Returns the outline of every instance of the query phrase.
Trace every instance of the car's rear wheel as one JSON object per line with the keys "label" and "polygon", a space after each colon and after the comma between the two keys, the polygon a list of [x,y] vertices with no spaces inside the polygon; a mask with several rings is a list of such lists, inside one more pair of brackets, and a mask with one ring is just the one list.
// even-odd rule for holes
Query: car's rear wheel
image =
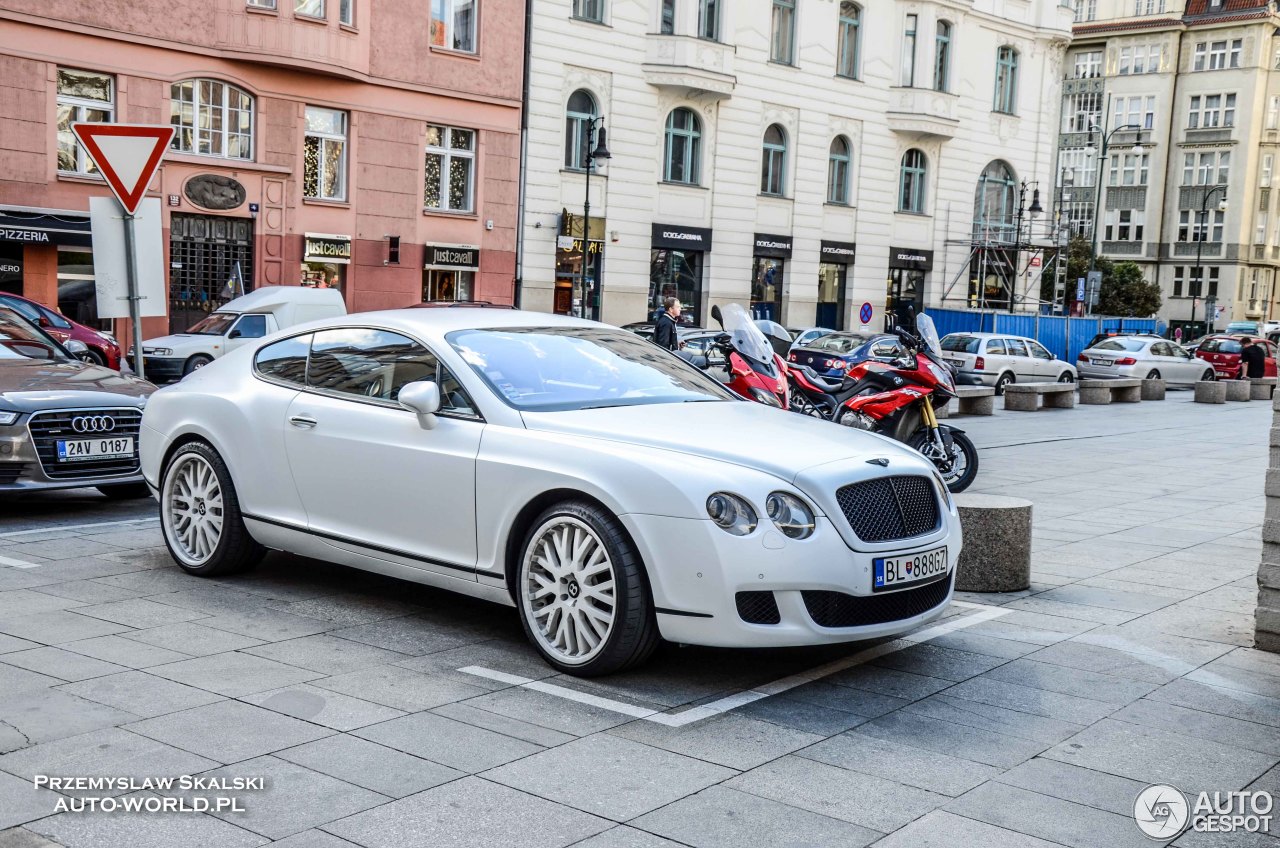
{"label": "car's rear wheel", "polygon": [[1066,384],[1075,382],[1075,378],[1071,371],[1064,371],[1059,376],[1057,382]]}
{"label": "car's rear wheel", "polygon": [[203,354],[198,354],[189,358],[184,365],[183,374],[185,376],[211,363],[213,358]]}
{"label": "car's rear wheel", "polygon": [[524,542],[516,584],[517,605],[527,637],[547,662],[561,672],[584,677],[611,673],[645,661],[660,641],[652,601],[640,557],[616,518],[596,505],[579,501],[569,501],[553,506],[538,516]]}
{"label": "car's rear wheel", "polygon": [[257,563],[265,553],[265,549],[252,538],[245,527],[234,486],[225,463],[213,448],[202,442],[192,442],[181,447],[173,454],[164,470],[161,483],[160,509],[164,540],[173,558],[188,573],[204,576],[220,575],[243,570]]}
{"label": "car's rear wheel", "polygon": [[1159,370],[1153,369],[1147,374],[1145,379],[1152,380],[1160,379],[1161,377]]}
{"label": "car's rear wheel", "polygon": [[1003,396],[1006,386],[1015,382],[1015,378],[1012,373],[1006,372],[999,376],[995,384],[995,396]]}
{"label": "car's rear wheel", "polygon": [[96,487],[100,493],[110,499],[138,499],[150,497],[150,490],[146,483],[137,482],[121,484],[105,485]]}

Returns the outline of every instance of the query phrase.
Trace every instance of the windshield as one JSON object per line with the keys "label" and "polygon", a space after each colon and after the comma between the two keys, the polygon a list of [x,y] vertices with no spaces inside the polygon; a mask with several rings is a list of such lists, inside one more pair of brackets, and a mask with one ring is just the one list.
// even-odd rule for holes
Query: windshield
{"label": "windshield", "polygon": [[933,321],[928,315],[921,313],[916,318],[916,325],[917,333],[924,342],[928,351],[936,355],[941,355],[941,349],[939,337]]}
{"label": "windshield", "polygon": [[64,362],[74,361],[54,339],[10,309],[0,307],[0,360],[27,359],[48,360]]}
{"label": "windshield", "polygon": [[1212,338],[1204,341],[1200,346],[1201,351],[1212,353],[1239,354],[1242,350],[1242,346],[1240,342],[1234,339],[1224,338]]}
{"label": "windshield", "polygon": [[560,411],[647,404],[732,400],[737,398],[714,379],[636,335],[607,328],[584,327],[530,328],[463,330],[448,334],[448,341],[497,396],[521,411]]}
{"label": "windshield", "polygon": [[975,336],[959,335],[953,334],[943,338],[941,342],[941,346],[944,351],[972,353],[978,353],[981,339]]}
{"label": "windshield", "polygon": [[214,312],[187,330],[187,334],[210,335],[219,336],[225,334],[238,315],[233,313],[226,313]]}
{"label": "windshield", "polygon": [[774,350],[761,330],[751,318],[746,309],[739,304],[733,303],[725,306],[721,311],[721,318],[725,332],[730,333],[732,346],[741,354],[761,364],[773,366]]}

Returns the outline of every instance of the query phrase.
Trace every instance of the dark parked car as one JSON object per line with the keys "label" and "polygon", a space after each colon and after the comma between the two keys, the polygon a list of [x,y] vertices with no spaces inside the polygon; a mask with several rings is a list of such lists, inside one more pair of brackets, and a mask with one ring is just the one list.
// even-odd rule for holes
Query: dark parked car
{"label": "dark parked car", "polygon": [[886,334],[865,334],[843,331],[830,333],[813,340],[808,346],[790,351],[787,358],[790,363],[808,367],[825,378],[841,381],[850,367],[866,359],[890,360],[903,356],[906,352],[897,336]]}
{"label": "dark parked car", "polygon": [[38,302],[14,294],[0,293],[0,306],[11,308],[29,321],[35,323],[61,343],[73,339],[82,343],[87,347],[87,361],[119,371],[121,365],[122,350],[116,340],[107,334],[75,322],[58,312]]}

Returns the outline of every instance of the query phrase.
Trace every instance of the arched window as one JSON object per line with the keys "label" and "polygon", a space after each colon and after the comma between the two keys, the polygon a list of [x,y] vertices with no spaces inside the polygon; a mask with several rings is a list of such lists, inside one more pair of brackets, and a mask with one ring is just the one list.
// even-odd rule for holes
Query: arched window
{"label": "arched window", "polygon": [[926,206],[927,160],[923,152],[915,148],[907,150],[901,161],[898,211],[923,214]]}
{"label": "arched window", "polygon": [[596,101],[590,92],[579,88],[570,96],[566,109],[565,168],[575,170],[583,170],[590,131],[591,122],[598,117],[599,111]]}
{"label": "arched window", "polygon": [[837,68],[837,75],[857,80],[859,74],[860,60],[861,7],[855,3],[848,0],[841,0],[839,7]]}
{"label": "arched window", "polygon": [[785,130],[779,124],[772,124],[767,129],[763,138],[761,194],[783,196],[785,188],[785,173],[787,150],[787,142]]}
{"label": "arched window", "polygon": [[171,90],[171,122],[176,130],[171,147],[180,152],[229,158],[251,160],[253,155],[254,98],[242,89],[225,82],[209,79],[190,79],[172,84]]}
{"label": "arched window", "polygon": [[949,69],[951,54],[952,33],[953,29],[952,24],[944,20],[938,20],[935,39],[935,61],[933,86],[936,91],[945,92],[949,87]]}
{"label": "arched window", "polygon": [[1010,114],[1016,114],[1019,54],[1013,47],[1003,46],[998,49],[997,58],[994,111]]}
{"label": "arched window", "polygon": [[1016,179],[1011,167],[1003,160],[992,160],[979,177],[975,192],[974,225],[974,238],[978,240],[1000,242],[1010,242],[1015,240],[1016,192],[1017,188]]}
{"label": "arched window", "polygon": [[668,182],[698,185],[700,179],[700,160],[701,124],[696,114],[690,109],[682,107],[674,110],[668,116],[665,133],[664,180]]}
{"label": "arched window", "polygon": [[850,142],[843,136],[837,136],[831,143],[829,154],[828,194],[827,199],[829,203],[847,205],[851,202],[851,180],[852,148]]}

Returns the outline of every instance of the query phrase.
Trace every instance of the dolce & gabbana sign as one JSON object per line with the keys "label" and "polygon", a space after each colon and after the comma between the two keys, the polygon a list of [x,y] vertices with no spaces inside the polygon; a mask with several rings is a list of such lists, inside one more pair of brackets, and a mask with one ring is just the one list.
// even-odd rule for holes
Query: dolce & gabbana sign
{"label": "dolce & gabbana sign", "polygon": [[822,240],[820,244],[820,257],[823,262],[839,264],[850,264],[854,262],[856,251],[856,244],[838,241]]}
{"label": "dolce & gabbana sign", "polygon": [[780,235],[757,233],[754,236],[754,254],[758,256],[781,258],[790,258],[792,251],[792,239],[790,235]]}
{"label": "dolce & gabbana sign", "polygon": [[712,248],[712,229],[704,228],[662,224],[654,223],[652,227],[652,247],[658,248],[681,249],[696,251],[706,251]]}
{"label": "dolce & gabbana sign", "polygon": [[454,270],[459,269],[468,270],[474,270],[479,268],[479,246],[469,245],[427,244],[425,248],[425,269]]}
{"label": "dolce & gabbana sign", "polygon": [[934,255],[933,251],[918,249],[902,248],[890,246],[889,267],[923,271],[928,271],[932,270]]}
{"label": "dolce & gabbana sign", "polygon": [[303,261],[339,264],[350,264],[352,245],[350,236],[305,233],[304,237],[305,243]]}

